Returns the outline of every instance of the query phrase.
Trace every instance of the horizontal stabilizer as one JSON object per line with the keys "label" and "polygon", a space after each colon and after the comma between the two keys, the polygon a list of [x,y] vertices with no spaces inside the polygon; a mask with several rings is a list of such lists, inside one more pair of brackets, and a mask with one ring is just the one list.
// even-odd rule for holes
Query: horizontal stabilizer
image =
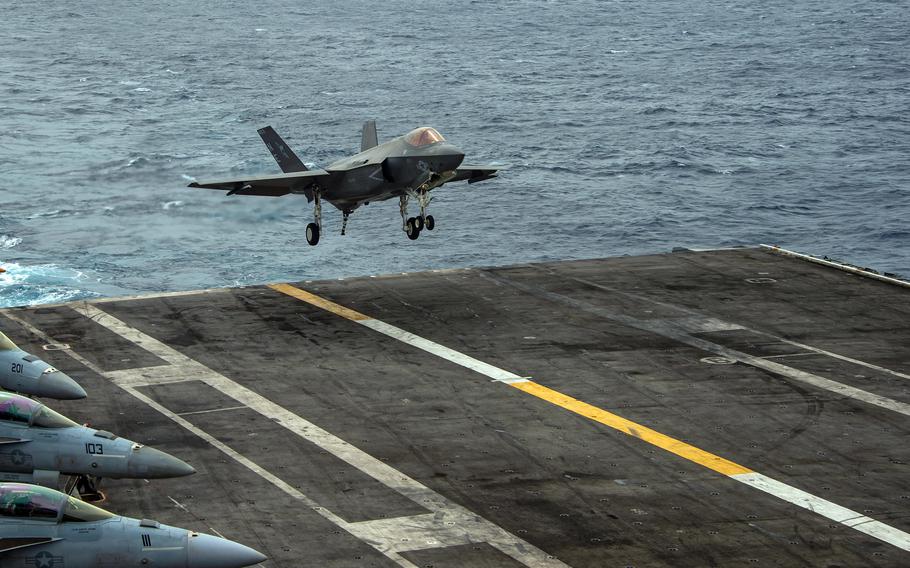
{"label": "horizontal stabilizer", "polygon": [[361,152],[374,147],[378,145],[378,135],[375,120],[369,120],[364,123],[362,131],[362,135]]}
{"label": "horizontal stabilizer", "polygon": [[456,169],[456,175],[450,181],[459,181],[466,180],[471,184],[496,177],[497,173],[507,166],[481,165],[463,165]]}
{"label": "horizontal stabilizer", "polygon": [[308,169],[299,158],[271,126],[267,126],[258,130],[260,136],[281,169],[284,173],[307,171]]}

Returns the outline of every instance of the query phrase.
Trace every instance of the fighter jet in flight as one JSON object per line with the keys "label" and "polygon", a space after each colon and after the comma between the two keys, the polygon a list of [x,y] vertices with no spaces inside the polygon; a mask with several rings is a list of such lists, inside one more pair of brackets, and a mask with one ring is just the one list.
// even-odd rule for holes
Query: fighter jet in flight
{"label": "fighter jet in flight", "polygon": [[64,400],[81,399],[86,397],[86,393],[82,387],[71,378],[37,357],[22,350],[4,334],[0,331],[0,388],[29,395]]}
{"label": "fighter jet in flight", "polygon": [[0,481],[15,481],[39,484],[54,488],[58,487],[61,474],[81,477],[78,486],[88,493],[96,493],[99,478],[132,478],[143,479],[179,477],[196,473],[193,468],[176,457],[105,431],[82,426],[38,402],[25,397],[8,393],[0,393]]}
{"label": "fighter jet in flight", "polygon": [[[322,199],[343,212],[341,235],[345,234],[349,215],[362,205],[398,197],[403,229],[411,240],[417,239],[423,229],[433,230],[436,224],[433,216],[427,213],[430,200],[429,191],[446,183],[465,180],[468,184],[493,178],[502,167],[493,165],[475,166],[462,164],[465,154],[431,127],[419,127],[404,135],[379,144],[375,121],[368,121],[363,125],[360,153],[337,161],[322,169],[309,170],[278,134],[269,126],[257,131],[285,174],[191,183],[189,187],[225,190],[228,195],[251,195],[276,197],[288,194],[304,194],[309,202],[314,202],[314,221],[306,226],[306,240],[311,245],[317,245],[322,231]],[[419,215],[409,218],[407,209],[409,197],[415,199],[419,206]]]}
{"label": "fighter jet in flight", "polygon": [[265,561],[266,557],[253,549],[229,540],[165,525],[152,520],[141,520],[120,516],[57,491],[38,486],[14,483],[0,483],[0,565],[4,568],[88,568],[142,566],[162,568],[241,568]]}

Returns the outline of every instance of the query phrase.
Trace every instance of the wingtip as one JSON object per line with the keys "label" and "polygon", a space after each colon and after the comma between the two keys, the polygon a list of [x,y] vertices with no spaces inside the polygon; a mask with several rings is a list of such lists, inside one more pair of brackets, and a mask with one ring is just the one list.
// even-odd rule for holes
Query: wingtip
{"label": "wingtip", "polygon": [[200,187],[198,183],[199,182],[192,182],[186,186],[192,188],[196,188]]}

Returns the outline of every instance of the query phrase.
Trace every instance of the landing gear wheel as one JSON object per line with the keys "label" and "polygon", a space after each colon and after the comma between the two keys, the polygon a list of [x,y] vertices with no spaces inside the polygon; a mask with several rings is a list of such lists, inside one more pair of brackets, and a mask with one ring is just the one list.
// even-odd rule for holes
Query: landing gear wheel
{"label": "landing gear wheel", "polygon": [[407,235],[410,240],[415,240],[419,237],[420,231],[417,227],[415,218],[412,217],[407,219],[406,224],[406,231]]}
{"label": "landing gear wheel", "polygon": [[314,246],[319,242],[320,232],[319,226],[315,223],[309,223],[306,227],[306,239],[309,245]]}
{"label": "landing gear wheel", "polygon": [[423,229],[425,224],[424,221],[424,216],[420,215],[414,218],[416,227],[417,227],[418,231],[422,230]]}
{"label": "landing gear wheel", "polygon": [[435,226],[435,220],[433,216],[428,214],[425,218],[424,223],[425,228],[430,231],[434,230]]}

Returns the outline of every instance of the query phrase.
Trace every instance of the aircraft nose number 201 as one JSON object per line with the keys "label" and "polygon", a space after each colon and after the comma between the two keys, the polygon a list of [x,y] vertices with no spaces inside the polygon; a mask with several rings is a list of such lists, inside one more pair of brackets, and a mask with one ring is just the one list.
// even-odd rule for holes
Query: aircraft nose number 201
{"label": "aircraft nose number 201", "polygon": [[22,373],[23,369],[23,365],[20,363],[13,363],[12,362],[11,367],[12,372],[17,373]]}
{"label": "aircraft nose number 201", "polygon": [[98,455],[103,455],[103,444],[97,443],[99,444],[91,443],[86,443],[85,446],[87,454]]}

